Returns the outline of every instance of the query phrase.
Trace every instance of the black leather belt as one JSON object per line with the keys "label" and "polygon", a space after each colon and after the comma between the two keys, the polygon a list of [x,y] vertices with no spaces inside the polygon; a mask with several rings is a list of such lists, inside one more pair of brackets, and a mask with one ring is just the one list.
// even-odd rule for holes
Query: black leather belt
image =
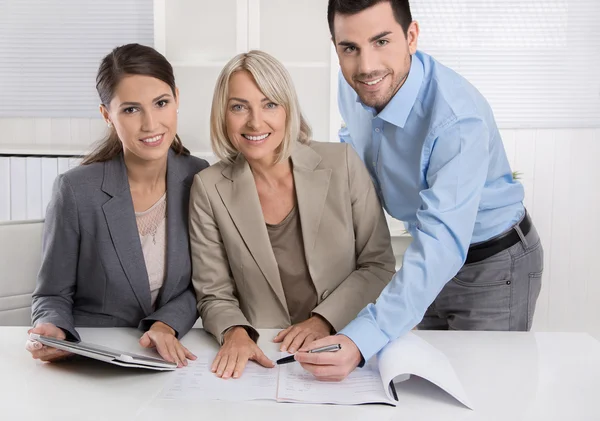
{"label": "black leather belt", "polygon": [[514,226],[507,232],[499,236],[489,240],[469,247],[469,248],[465,264],[469,264],[478,262],[488,258],[518,243],[521,239],[515,228],[518,226],[521,230],[524,236],[528,234],[532,225],[531,219],[526,211],[524,217],[519,224]]}

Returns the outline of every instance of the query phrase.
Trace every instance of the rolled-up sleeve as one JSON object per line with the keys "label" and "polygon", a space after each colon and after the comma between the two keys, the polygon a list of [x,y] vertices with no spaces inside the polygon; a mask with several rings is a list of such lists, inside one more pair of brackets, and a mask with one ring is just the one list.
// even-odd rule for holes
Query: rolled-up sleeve
{"label": "rolled-up sleeve", "polygon": [[370,304],[359,313],[358,317],[340,332],[354,341],[360,350],[365,360],[369,359],[388,343],[406,333],[421,321],[426,310],[444,286],[458,271],[465,261],[477,214],[481,195],[486,179],[489,160],[489,140],[488,129],[483,120],[466,116],[457,120],[437,136],[433,144],[426,176],[427,187],[420,192],[421,204],[416,214],[417,225],[409,227],[414,240],[405,252],[402,266],[374,304]]}

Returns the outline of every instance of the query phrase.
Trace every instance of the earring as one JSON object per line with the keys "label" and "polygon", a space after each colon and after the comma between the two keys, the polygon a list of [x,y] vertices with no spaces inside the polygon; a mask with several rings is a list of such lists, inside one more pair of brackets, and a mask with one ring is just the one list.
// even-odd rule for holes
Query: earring
{"label": "earring", "polygon": [[111,122],[107,122],[107,124],[108,128],[112,128],[112,123]]}
{"label": "earring", "polygon": [[176,110],[177,114],[179,114],[179,109]]}

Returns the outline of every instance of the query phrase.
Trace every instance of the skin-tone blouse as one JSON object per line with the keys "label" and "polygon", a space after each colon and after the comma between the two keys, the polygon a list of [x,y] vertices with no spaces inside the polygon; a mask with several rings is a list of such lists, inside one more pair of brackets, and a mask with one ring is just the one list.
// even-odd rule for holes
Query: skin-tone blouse
{"label": "skin-tone blouse", "polygon": [[275,225],[267,224],[267,230],[278,267],[292,325],[306,320],[311,316],[311,312],[317,306],[317,294],[310,275],[305,257],[300,220],[297,206],[296,205],[281,223]]}

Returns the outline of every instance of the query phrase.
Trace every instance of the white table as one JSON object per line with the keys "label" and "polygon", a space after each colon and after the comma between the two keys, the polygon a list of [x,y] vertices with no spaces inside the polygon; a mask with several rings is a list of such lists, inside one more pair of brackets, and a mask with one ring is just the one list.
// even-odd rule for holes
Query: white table
{"label": "white table", "polygon": [[[218,401],[198,402],[157,401],[152,399],[173,374],[121,368],[92,360],[47,364],[32,360],[24,345],[27,336],[25,327],[0,327],[0,419],[5,420],[176,420],[266,420],[289,421],[329,420],[334,421],[361,420],[511,420],[600,420],[600,342],[582,333],[451,332],[415,332],[421,337],[445,353],[453,365],[476,409],[471,412],[440,389],[424,380],[414,377],[396,387],[400,403],[396,408],[376,405],[349,406],[291,404],[261,401],[235,403]],[[142,353],[137,343],[140,333],[132,329],[103,329],[81,328],[82,340]],[[200,329],[193,329],[182,341],[192,351],[215,345],[213,339]],[[262,331],[259,343],[264,350],[275,349],[269,341],[275,331]]]}

